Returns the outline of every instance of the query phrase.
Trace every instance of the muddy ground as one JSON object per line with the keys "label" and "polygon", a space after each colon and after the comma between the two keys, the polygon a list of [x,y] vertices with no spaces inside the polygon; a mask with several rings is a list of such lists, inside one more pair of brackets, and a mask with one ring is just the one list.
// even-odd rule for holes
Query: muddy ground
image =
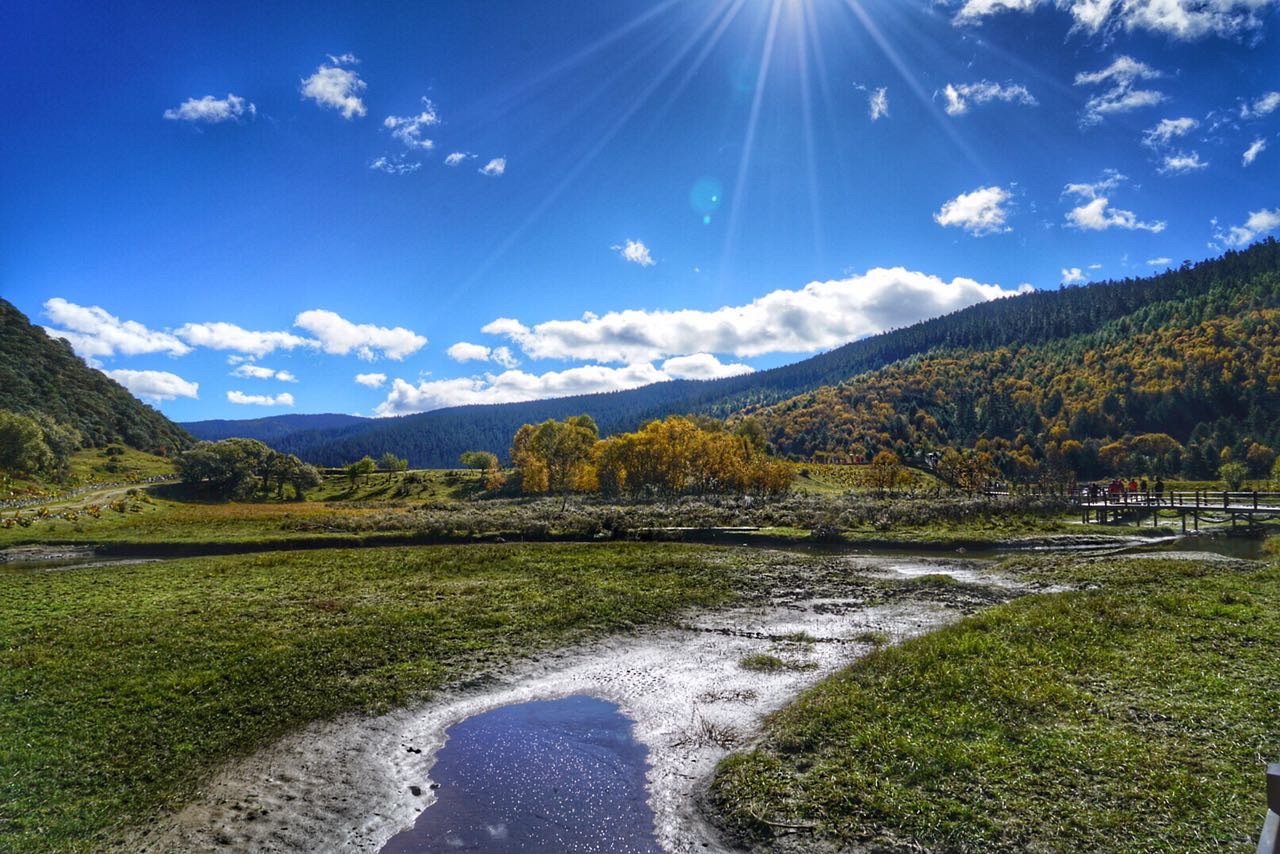
{"label": "muddy ground", "polygon": [[[759,577],[745,604],[730,610],[686,615],[676,626],[609,638],[478,676],[470,684],[441,692],[427,704],[377,717],[352,715],[312,725],[245,759],[230,763],[201,789],[184,809],[121,841],[120,849],[148,851],[376,851],[434,801],[430,770],[448,727],[466,717],[511,703],[584,693],[614,702],[635,722],[635,736],[649,749],[648,790],[659,843],[669,852],[727,851],[699,817],[695,802],[718,760],[753,739],[762,716],[783,706],[799,692],[880,644],[901,641],[1032,589],[991,573],[984,562],[959,558],[834,557]],[[766,674],[742,667],[742,659],[757,652],[778,656],[789,666]]]}

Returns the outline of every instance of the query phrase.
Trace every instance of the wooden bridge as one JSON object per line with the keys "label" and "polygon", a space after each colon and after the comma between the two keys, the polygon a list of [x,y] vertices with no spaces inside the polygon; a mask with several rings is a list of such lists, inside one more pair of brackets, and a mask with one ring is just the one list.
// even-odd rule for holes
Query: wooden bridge
{"label": "wooden bridge", "polygon": [[1113,494],[1102,490],[1092,494],[1082,489],[1074,497],[1084,523],[1096,522],[1100,524],[1133,521],[1141,523],[1149,514],[1153,527],[1159,526],[1161,518],[1180,518],[1182,531],[1187,532],[1189,519],[1193,529],[1198,532],[1201,520],[1222,525],[1229,521],[1233,528],[1242,523],[1251,527],[1261,520],[1280,516],[1280,492],[1242,491],[1238,492],[1197,490],[1193,492],[1125,493]]}

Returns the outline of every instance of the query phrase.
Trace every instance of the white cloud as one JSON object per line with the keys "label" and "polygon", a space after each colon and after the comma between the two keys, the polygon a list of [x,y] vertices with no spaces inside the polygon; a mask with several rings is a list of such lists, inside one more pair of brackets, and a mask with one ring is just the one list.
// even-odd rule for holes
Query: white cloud
{"label": "white cloud", "polygon": [[1153,149],[1157,150],[1169,145],[1172,139],[1185,136],[1200,125],[1196,119],[1189,117],[1183,117],[1176,119],[1163,119],[1155,126],[1144,132],[1143,139],[1143,144]]}
{"label": "white cloud", "polygon": [[241,362],[229,375],[245,378],[273,379],[285,382],[297,382],[297,379],[291,372],[273,369],[250,362]]}
{"label": "white cloud", "polygon": [[1280,228],[1280,208],[1272,210],[1264,209],[1250,213],[1245,225],[1231,227],[1226,234],[1219,232],[1216,236],[1225,243],[1232,246],[1244,246],[1252,242],[1258,237]]}
{"label": "white cloud", "polygon": [[1005,206],[1012,195],[1002,187],[992,186],[979,188],[969,193],[962,194],[946,202],[934,216],[934,220],[943,227],[960,227],[973,236],[982,236],[1011,231],[1006,224],[1008,211]]}
{"label": "white cloud", "polygon": [[56,297],[44,302],[45,313],[58,328],[44,327],[52,337],[67,339],[78,354],[87,359],[113,356],[117,354],[130,355],[164,352],[174,356],[182,356],[192,349],[172,334],[153,330],[136,321],[123,321],[98,306],[81,306]]}
{"label": "white cloud", "polygon": [[163,114],[165,119],[192,122],[219,123],[231,120],[238,120],[247,113],[251,117],[256,115],[256,106],[243,98],[229,93],[225,99],[216,99],[211,94],[198,99],[191,98],[183,102],[179,107],[165,110]]}
{"label": "white cloud", "polygon": [[1159,267],[1167,267],[1172,261],[1172,259],[1168,257],[1162,256],[1160,257],[1152,258],[1147,260],[1146,263],[1148,266]]}
{"label": "white cloud", "polygon": [[1163,78],[1163,73],[1129,56],[1123,55],[1116,58],[1110,66],[1095,72],[1083,72],[1076,74],[1075,86],[1108,85],[1102,93],[1092,96],[1086,103],[1080,123],[1086,126],[1097,124],[1110,115],[1127,112],[1161,103],[1167,98],[1159,91],[1134,88],[1137,81]]}
{"label": "white cloud", "polygon": [[399,415],[461,405],[503,403],[623,390],[668,380],[668,376],[650,364],[643,363],[617,368],[591,365],[544,373],[539,375],[513,370],[478,377],[423,381],[416,386],[399,378],[395,379],[387,399],[374,409],[378,416]]}
{"label": "white cloud", "polygon": [[631,263],[644,267],[654,266],[656,263],[652,257],[649,249],[642,241],[627,239],[624,245],[615,245],[611,247],[612,250],[618,252],[623,259]]}
{"label": "white cloud", "polygon": [[1260,27],[1262,23],[1261,14],[1277,0],[963,0],[955,18],[956,24],[977,24],[986,16],[1007,11],[1025,12],[1050,5],[1070,13],[1074,21],[1074,28],[1091,34],[1110,33],[1117,29],[1129,31],[1142,30],[1181,40],[1192,40],[1211,34],[1227,37]]}
{"label": "white cloud", "polygon": [[1242,166],[1247,167],[1251,165],[1262,152],[1266,149],[1267,143],[1265,139],[1257,137],[1245,151],[1242,156]]}
{"label": "white cloud", "polygon": [[520,364],[519,359],[515,357],[509,347],[505,346],[500,346],[493,349],[490,356],[490,361],[508,369],[514,368]]}
{"label": "white cloud", "polygon": [[491,348],[485,346],[467,342],[457,342],[449,347],[446,352],[451,359],[458,362],[479,361],[484,362],[490,360]]}
{"label": "white cloud", "polygon": [[506,164],[505,156],[489,160],[487,164],[479,169],[480,173],[492,177],[499,177],[505,174]]}
{"label": "white cloud", "polygon": [[282,406],[293,407],[295,402],[293,396],[286,392],[274,396],[268,395],[249,395],[236,390],[226,392],[227,399],[231,404],[246,405],[271,406]]}
{"label": "white cloud", "polygon": [[468,159],[474,159],[477,155],[467,152],[456,151],[451,153],[445,157],[444,161],[445,165],[452,167],[456,167]]}
{"label": "white cloud", "polygon": [[284,331],[251,331],[231,323],[219,322],[204,323],[188,323],[176,330],[176,334],[190,345],[219,350],[228,350],[260,357],[277,350],[290,350],[300,347],[318,347],[318,342]]}
{"label": "white cloud", "polygon": [[1247,119],[1264,117],[1280,108],[1280,91],[1270,91],[1259,97],[1251,105],[1247,103],[1241,105],[1241,117]]}
{"label": "white cloud", "polygon": [[350,65],[359,64],[360,60],[353,54],[349,52],[337,56],[330,54],[326,54],[332,65]]}
{"label": "white cloud", "polygon": [[375,389],[382,387],[385,383],[387,379],[387,375],[383,373],[362,373],[355,376],[355,382],[364,386]]}
{"label": "white cloud", "polygon": [[1029,11],[1035,8],[1042,0],[965,0],[955,16],[956,23],[980,23],[981,19],[992,14],[1008,11]]}
{"label": "white cloud", "polygon": [[516,367],[520,362],[506,345],[494,348],[467,342],[458,342],[448,348],[447,355],[455,361],[462,362],[474,361],[494,363],[508,369]]}
{"label": "white cloud", "polygon": [[1163,163],[1158,170],[1161,174],[1186,174],[1207,168],[1209,164],[1201,160],[1197,151],[1189,154],[1183,153],[1165,156]]}
{"label": "white cloud", "polygon": [[424,108],[419,114],[412,116],[387,116],[382,124],[392,132],[392,136],[400,141],[408,148],[420,150],[432,150],[435,144],[433,140],[422,136],[427,129],[440,123],[440,119],[435,105],[428,99],[423,96],[422,101]]}
{"label": "white cloud", "polygon": [[872,122],[876,121],[889,115],[889,104],[886,87],[880,87],[873,91],[869,96],[869,115]]}
{"label": "white cloud", "polygon": [[978,303],[1020,292],[963,278],[948,281],[902,268],[875,268],[865,274],[835,281],[813,282],[798,290],[776,290],[745,305],[723,307],[713,311],[687,310],[631,310],[610,312],[600,317],[589,313],[579,320],[551,320],[530,328],[514,318],[498,318],[481,331],[510,338],[531,358],[578,359],[609,363],[633,364],[693,353],[731,353],[741,358],[771,353],[805,353],[828,349],[873,333],[904,326]]}
{"label": "white cloud", "polygon": [[422,164],[418,162],[406,161],[402,155],[395,155],[390,158],[384,156],[380,156],[370,163],[370,169],[384,172],[388,174],[408,174],[420,169]]}
{"label": "white cloud", "polygon": [[1166,223],[1162,221],[1150,223],[1139,220],[1132,211],[1110,207],[1110,193],[1128,179],[1114,170],[1107,170],[1099,181],[1091,184],[1068,184],[1063,194],[1077,196],[1084,203],[1068,212],[1066,216],[1068,227],[1084,230],[1100,231],[1115,227],[1130,230],[1144,230],[1159,234],[1165,229]]}
{"label": "white cloud", "polygon": [[1084,283],[1089,280],[1089,276],[1078,266],[1073,268],[1063,268],[1061,272],[1061,284],[1066,285]]}
{"label": "white cloud", "polygon": [[662,363],[662,372],[674,379],[707,380],[753,373],[754,369],[748,365],[740,363],[725,364],[713,355],[706,352],[670,358]]}
{"label": "white cloud", "polygon": [[402,360],[427,344],[427,338],[402,327],[387,328],[368,324],[355,324],[330,311],[322,310],[309,310],[301,313],[296,317],[294,325],[314,335],[325,353],[345,355],[353,351],[362,359],[371,360],[380,353],[389,359]]}
{"label": "white cloud", "polygon": [[961,84],[948,84],[943,91],[947,104],[945,109],[948,114],[954,116],[962,115],[968,112],[970,102],[980,105],[996,100],[1028,106],[1037,106],[1038,102],[1023,85],[1010,83],[1001,84],[983,80],[975,83]]}
{"label": "white cloud", "polygon": [[198,383],[188,381],[172,373],[160,371],[147,370],[143,371],[120,369],[103,372],[135,395],[153,400],[172,400],[180,397],[198,399]]}
{"label": "white cloud", "polygon": [[356,72],[339,66],[359,62],[352,55],[345,54],[340,57],[329,56],[332,64],[321,64],[313,74],[301,81],[301,92],[304,97],[314,100],[319,105],[337,109],[348,121],[355,116],[366,116],[367,109],[359,95],[368,87]]}

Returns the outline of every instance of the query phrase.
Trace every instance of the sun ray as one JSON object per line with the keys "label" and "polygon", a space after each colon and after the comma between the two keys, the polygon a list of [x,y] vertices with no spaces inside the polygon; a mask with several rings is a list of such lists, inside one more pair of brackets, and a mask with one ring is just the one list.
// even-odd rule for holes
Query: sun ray
{"label": "sun ray", "polygon": [[[541,200],[516,229],[512,230],[485,260],[447,296],[437,302],[440,309],[444,309],[456,300],[460,294],[468,292],[475,283],[493,267],[545,212],[550,206],[556,202],[585,168],[590,165],[633,117],[642,109],[715,23],[725,5],[721,6],[707,17],[638,95],[629,99],[627,108],[563,174],[558,182]],[[728,15],[735,15],[742,5],[742,0],[729,0]],[[723,26],[715,32],[723,33]]]}
{"label": "sun ray", "polygon": [[778,24],[784,0],[773,0],[761,53],[761,62],[756,77],[751,106],[744,138],[743,147],[736,176],[731,191],[732,197],[719,272],[720,281],[723,286],[746,193],[746,178],[749,173],[765,88],[767,84],[778,28]]}

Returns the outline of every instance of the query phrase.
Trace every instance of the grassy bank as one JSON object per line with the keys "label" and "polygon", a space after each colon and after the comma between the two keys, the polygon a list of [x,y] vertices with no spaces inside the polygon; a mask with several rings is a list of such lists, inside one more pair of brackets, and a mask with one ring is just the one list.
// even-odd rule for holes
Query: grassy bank
{"label": "grassy bank", "polygon": [[[394,549],[215,558],[51,572],[0,569],[0,851],[87,850],[99,848],[114,831],[180,801],[215,763],[254,748],[302,724],[348,710],[383,710],[536,650],[671,617],[686,607],[714,605],[731,599],[750,574],[734,553],[701,547],[621,545]],[[750,555],[756,569],[772,558]]]}
{"label": "grassy bank", "polygon": [[[321,500],[300,502],[212,503],[190,500],[179,487],[156,487],[89,508],[43,515],[31,509],[0,514],[0,547],[33,544],[147,544],[254,543],[343,539],[349,544],[400,536],[426,542],[501,536],[509,540],[678,538],[678,529],[754,528],[756,537],[772,541],[804,542],[813,538],[846,543],[874,543],[994,545],[1020,538],[1088,533],[1152,535],[1154,530],[1112,526],[1084,528],[1066,507],[1051,499],[1013,498],[827,496],[795,494],[770,501],[746,496],[713,496],[631,501],[573,497],[565,508],[559,498],[472,500]],[[460,474],[459,489],[470,482]]]}
{"label": "grassy bank", "polygon": [[876,653],[816,687],[769,720],[761,746],[721,763],[710,798],[727,830],[749,843],[767,845],[780,830],[841,843],[916,844],[943,850],[1202,850],[1219,846],[1251,851],[1265,811],[1263,763],[1280,757],[1280,681],[1276,680],[1275,638],[1280,636],[1280,564],[1244,570],[1237,564],[1168,560],[1082,561],[1020,561],[1015,568],[1042,580],[1090,585],[1091,589],[1029,597],[994,608],[947,629]]}

